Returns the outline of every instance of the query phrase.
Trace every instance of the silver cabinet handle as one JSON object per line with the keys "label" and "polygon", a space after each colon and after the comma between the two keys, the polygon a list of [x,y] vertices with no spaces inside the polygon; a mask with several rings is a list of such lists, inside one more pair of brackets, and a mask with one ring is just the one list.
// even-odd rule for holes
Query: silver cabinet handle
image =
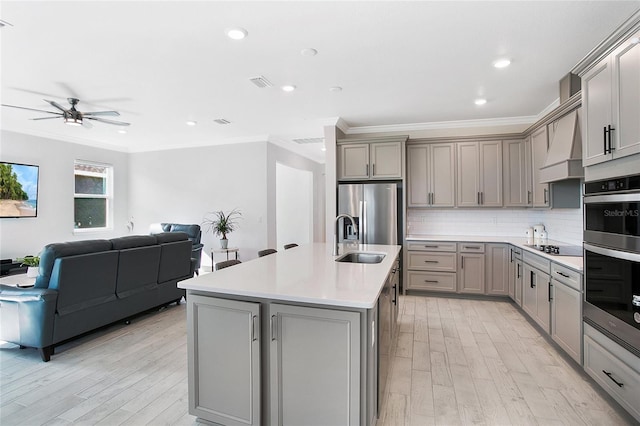
{"label": "silver cabinet handle", "polygon": [[527,204],[530,204],[531,202],[531,195],[532,195],[531,191],[527,191]]}
{"label": "silver cabinet handle", "polygon": [[547,204],[548,202],[548,189],[546,188],[544,188],[544,204]]}
{"label": "silver cabinet handle", "polygon": [[275,341],[276,339],[276,330],[273,328],[275,327],[277,318],[276,315],[272,315],[270,319],[271,340],[271,341]]}
{"label": "silver cabinet handle", "polygon": [[252,319],[252,333],[251,331],[252,337],[252,341],[256,341],[257,340],[256,325],[257,316],[253,314]]}

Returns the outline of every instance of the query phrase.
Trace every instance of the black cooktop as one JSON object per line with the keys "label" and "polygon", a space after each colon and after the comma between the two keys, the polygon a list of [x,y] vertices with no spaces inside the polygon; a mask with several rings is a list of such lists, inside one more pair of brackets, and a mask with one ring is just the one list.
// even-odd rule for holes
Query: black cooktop
{"label": "black cooktop", "polygon": [[583,250],[581,246],[561,245],[547,245],[543,244],[537,245],[533,245],[527,244],[526,246],[533,248],[537,250],[551,255],[560,256],[566,256],[583,257]]}

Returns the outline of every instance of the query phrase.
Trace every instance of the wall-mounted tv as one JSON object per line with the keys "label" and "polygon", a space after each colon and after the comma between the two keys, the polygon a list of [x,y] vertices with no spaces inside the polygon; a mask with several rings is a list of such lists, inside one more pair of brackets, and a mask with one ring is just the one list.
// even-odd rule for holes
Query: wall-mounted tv
{"label": "wall-mounted tv", "polygon": [[5,162],[0,162],[0,218],[37,217],[37,211],[38,181],[39,167],[35,165],[31,165]]}

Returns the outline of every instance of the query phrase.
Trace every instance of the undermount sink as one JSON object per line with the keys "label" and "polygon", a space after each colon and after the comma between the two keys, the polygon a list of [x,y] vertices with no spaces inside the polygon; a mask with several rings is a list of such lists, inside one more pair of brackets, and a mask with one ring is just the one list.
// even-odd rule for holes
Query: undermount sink
{"label": "undermount sink", "polygon": [[380,263],[385,258],[385,254],[378,253],[362,252],[349,252],[337,258],[335,262],[350,263],[354,263],[375,264]]}

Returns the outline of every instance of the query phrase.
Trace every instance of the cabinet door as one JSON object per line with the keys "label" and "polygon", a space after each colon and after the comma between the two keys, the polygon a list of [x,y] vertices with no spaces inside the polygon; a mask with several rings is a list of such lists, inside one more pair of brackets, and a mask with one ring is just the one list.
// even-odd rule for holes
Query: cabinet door
{"label": "cabinet door", "polygon": [[378,394],[378,406],[382,407],[385,401],[387,381],[390,369],[391,350],[393,329],[392,318],[392,302],[393,292],[392,285],[393,279],[390,274],[382,290],[378,300]]}
{"label": "cabinet door", "polygon": [[546,332],[550,334],[551,308],[551,293],[552,289],[550,275],[539,271],[536,274],[536,299],[537,297],[536,315],[535,319]]}
{"label": "cabinet door", "polygon": [[516,259],[514,258],[513,247],[509,247],[509,256],[508,279],[508,294],[511,300],[515,301],[515,292],[516,270]]}
{"label": "cabinet door", "polygon": [[516,260],[516,272],[515,287],[514,291],[515,295],[515,302],[520,306],[522,306],[524,283],[524,277],[523,262],[520,260]]}
{"label": "cabinet door", "polygon": [[458,161],[457,178],[457,207],[474,207],[479,206],[480,196],[480,172],[479,168],[480,160],[479,148],[477,142],[466,142],[457,144],[457,157]]}
{"label": "cabinet door", "polygon": [[369,144],[344,144],[339,146],[338,171],[338,179],[346,180],[349,179],[368,179],[370,174],[369,165]]}
{"label": "cabinet door", "polygon": [[431,192],[431,206],[436,207],[455,207],[455,144],[451,143],[445,143],[443,144],[434,144],[429,147],[431,152],[429,164],[430,168],[429,176]]}
{"label": "cabinet door", "polygon": [[528,184],[526,162],[529,158],[526,154],[526,145],[524,140],[503,141],[503,183],[504,205],[507,207],[523,207],[529,205],[528,194]]}
{"label": "cabinet door", "polygon": [[188,328],[189,413],[205,420],[226,425],[261,425],[260,399],[261,395],[260,342],[260,304],[194,295],[188,295],[187,321],[192,326]]}
{"label": "cabinet door", "polygon": [[428,164],[429,156],[429,145],[412,145],[407,148],[408,166],[408,207],[425,207],[429,206],[431,197],[428,178],[429,174]]}
{"label": "cabinet door", "polygon": [[485,290],[485,284],[484,280],[485,274],[485,254],[465,253],[461,253],[459,255],[460,263],[459,261],[460,267],[458,275],[458,291],[461,293],[484,294]]}
{"label": "cabinet door", "polygon": [[371,165],[370,176],[373,179],[380,179],[403,178],[402,144],[399,142],[391,142],[389,143],[374,143],[370,144]]}
{"label": "cabinet door", "polygon": [[581,364],[582,362],[581,345],[582,337],[582,317],[581,310],[582,300],[581,293],[553,279],[551,331],[552,338],[560,346],[575,360]]}
{"label": "cabinet door", "polygon": [[503,204],[503,197],[502,150],[502,141],[487,141],[479,143],[480,167],[479,165],[480,175],[480,199],[482,207],[501,207]]}
{"label": "cabinet door", "polygon": [[531,135],[532,153],[532,169],[533,207],[549,207],[550,203],[549,190],[549,185],[546,183],[540,183],[540,169],[545,163],[548,147],[547,128],[544,126]]}
{"label": "cabinet door", "polygon": [[509,282],[509,257],[510,251],[507,244],[486,244],[486,277],[485,282],[486,290],[486,294],[491,295],[510,295]]}
{"label": "cabinet door", "polygon": [[271,425],[328,425],[333,424],[360,425],[360,313],[275,304],[269,306],[269,316],[271,321],[270,368],[270,389]]}
{"label": "cabinet door", "polygon": [[[613,100],[614,116],[617,117],[613,137],[615,149],[613,156],[617,158],[640,152],[640,43],[635,43],[631,41],[627,41],[612,54],[614,75],[613,76]],[[640,32],[630,37],[640,37]]]}
{"label": "cabinet door", "polygon": [[537,285],[535,277],[535,270],[527,264],[523,264],[523,281],[522,304],[523,310],[533,319],[535,319],[537,312],[537,292],[536,287]]}
{"label": "cabinet door", "polygon": [[605,127],[612,124],[612,105],[611,88],[612,82],[611,61],[607,58],[597,65],[582,77],[583,126],[585,142],[583,142],[583,166],[593,165],[611,159],[611,155],[604,152],[605,144],[603,131]]}

